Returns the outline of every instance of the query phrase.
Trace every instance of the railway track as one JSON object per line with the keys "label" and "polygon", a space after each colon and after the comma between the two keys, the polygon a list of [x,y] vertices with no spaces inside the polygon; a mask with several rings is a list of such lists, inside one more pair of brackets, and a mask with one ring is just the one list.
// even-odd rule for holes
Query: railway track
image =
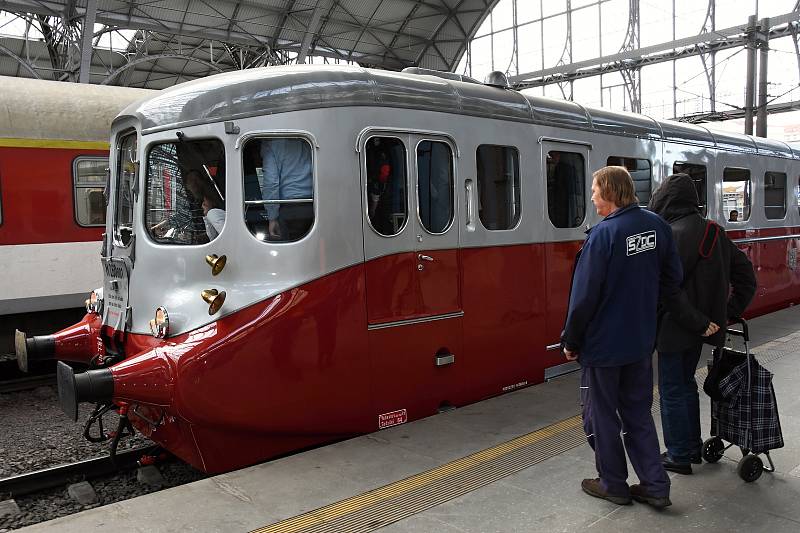
{"label": "railway track", "polygon": [[55,385],[57,378],[51,361],[41,362],[32,368],[30,373],[21,373],[17,367],[16,358],[14,354],[8,355],[0,355],[0,394],[34,389],[43,386]]}
{"label": "railway track", "polygon": [[116,472],[137,468],[139,459],[153,450],[154,446],[146,446],[116,453],[116,462],[107,456],[84,460],[0,479],[0,495],[9,495],[14,498],[69,484],[73,480],[78,479],[85,480],[110,475]]}
{"label": "railway track", "polygon": [[43,386],[56,385],[56,374],[46,374],[48,375],[35,376],[31,376],[6,380],[0,380],[0,394],[34,389]]}

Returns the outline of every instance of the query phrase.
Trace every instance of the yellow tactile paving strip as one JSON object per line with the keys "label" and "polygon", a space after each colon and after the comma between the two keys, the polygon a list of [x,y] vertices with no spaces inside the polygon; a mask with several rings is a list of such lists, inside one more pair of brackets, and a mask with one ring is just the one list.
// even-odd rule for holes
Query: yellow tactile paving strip
{"label": "yellow tactile paving strip", "polygon": [[[413,476],[303,514],[255,530],[251,533],[336,532],[366,532],[375,530],[446,502],[586,443],[579,414],[541,429]],[[753,350],[763,364],[773,361],[789,353],[778,349],[780,345],[774,341]],[[656,416],[660,413],[658,392],[654,390],[652,413]],[[703,365],[695,375],[701,385],[707,374],[707,369]]]}
{"label": "yellow tactile paving strip", "polygon": [[284,533],[304,531],[370,531],[437,505],[488,484],[585,443],[580,416],[575,416],[498,445],[402,480],[356,496],[280,522],[258,529],[253,533]]}

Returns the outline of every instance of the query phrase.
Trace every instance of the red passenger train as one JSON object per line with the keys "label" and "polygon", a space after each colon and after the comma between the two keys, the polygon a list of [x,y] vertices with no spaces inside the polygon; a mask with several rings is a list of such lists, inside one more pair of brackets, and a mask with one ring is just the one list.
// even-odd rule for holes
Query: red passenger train
{"label": "red passenger train", "polygon": [[[30,320],[30,313],[82,307],[88,291],[102,283],[102,273],[97,260],[105,219],[105,204],[103,195],[108,165],[108,139],[111,121],[128,103],[153,93],[145,90],[103,86],[92,86],[17,78],[0,77],[2,100],[0,107],[0,253],[5,258],[0,293],[0,322],[7,328],[23,314]],[[3,330],[0,334],[0,349],[12,347]]]}
{"label": "red passenger train", "polygon": [[[588,226],[598,221],[590,202],[591,171],[611,163],[630,168],[642,204],[665,176],[678,170],[692,175],[708,216],[720,222],[747,251],[757,268],[759,290],[749,312],[755,316],[800,301],[796,254],[800,221],[797,198],[800,153],[778,141],[713,132],[701,127],[612,112],[526,94],[452,74],[415,69],[400,73],[345,67],[294,66],[251,70],[210,77],[165,90],[119,114],[112,127],[111,190],[102,255],[104,285],[92,293],[84,321],[52,336],[16,339],[20,362],[43,357],[90,363],[91,370],[76,374],[64,363],[58,367],[61,406],[73,417],[81,401],[119,410],[122,421],[206,473],[231,470],[295,449],[392,426],[540,382],[568,370],[557,346],[566,308],[573,259]],[[733,209],[742,214],[738,222],[727,222]]]}

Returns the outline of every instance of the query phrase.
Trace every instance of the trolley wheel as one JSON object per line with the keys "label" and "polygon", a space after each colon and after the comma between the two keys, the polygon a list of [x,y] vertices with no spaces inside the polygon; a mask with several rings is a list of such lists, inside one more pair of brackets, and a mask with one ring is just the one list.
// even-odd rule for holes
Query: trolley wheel
{"label": "trolley wheel", "polygon": [[720,437],[712,437],[704,441],[702,449],[702,456],[705,461],[709,463],[716,463],[723,457],[724,449],[724,443]]}
{"label": "trolley wheel", "polygon": [[746,482],[752,482],[758,479],[761,475],[763,471],[763,461],[756,455],[748,455],[739,460],[737,471],[739,476]]}

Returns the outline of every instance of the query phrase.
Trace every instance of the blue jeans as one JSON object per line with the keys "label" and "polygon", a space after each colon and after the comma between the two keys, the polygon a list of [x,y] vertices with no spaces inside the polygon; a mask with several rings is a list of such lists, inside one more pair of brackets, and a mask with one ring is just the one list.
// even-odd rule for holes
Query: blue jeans
{"label": "blue jeans", "polygon": [[699,403],[697,383],[694,376],[702,349],[702,342],[696,345],[680,352],[658,352],[658,361],[660,406],[664,442],[670,457],[676,463],[689,464],[693,458],[700,458],[702,445],[699,412]]}

